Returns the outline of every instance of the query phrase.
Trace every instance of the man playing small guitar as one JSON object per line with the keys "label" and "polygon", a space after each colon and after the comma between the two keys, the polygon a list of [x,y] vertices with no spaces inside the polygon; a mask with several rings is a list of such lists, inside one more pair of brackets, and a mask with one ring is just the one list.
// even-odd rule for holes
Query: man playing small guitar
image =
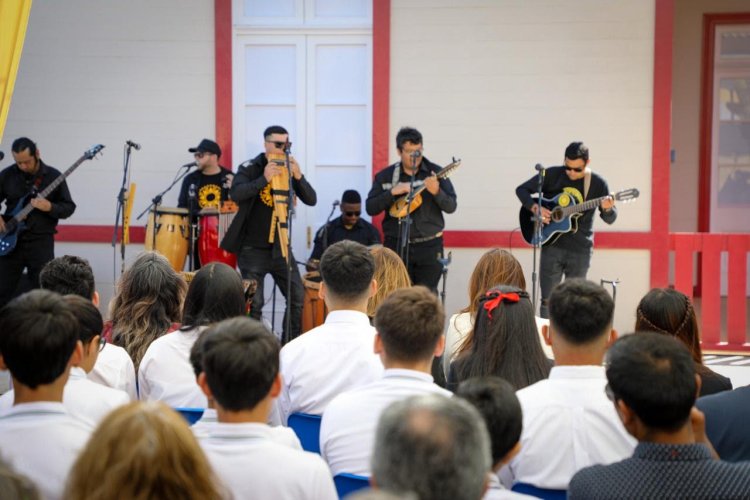
{"label": "man playing small guitar", "polygon": [[[75,210],[76,206],[71,197],[67,184],[63,181],[47,198],[33,197],[27,203],[34,208],[25,220],[25,229],[19,234],[16,247],[6,255],[0,256],[0,308],[10,301],[19,283],[23,270],[26,269],[33,288],[38,286],[38,275],[43,266],[54,257],[54,237],[58,220],[70,217]],[[0,218],[0,233],[5,231],[6,221],[11,219],[17,209],[23,208],[19,204],[28,194],[40,192],[62,174],[58,170],[45,164],[40,158],[40,153],[35,143],[28,138],[22,137],[14,141],[11,150],[16,163],[0,172],[0,203],[5,203],[5,212]]]}
{"label": "man playing small guitar", "polygon": [[[610,197],[607,182],[598,174],[588,171],[589,157],[589,149],[581,142],[573,142],[565,150],[564,166],[547,167],[542,187],[542,197],[549,198],[562,194],[558,199],[559,206],[580,204],[589,199],[604,197],[598,207],[601,219],[612,225],[617,215],[614,199]],[[550,240],[542,247],[540,265],[541,306],[540,315],[544,318],[548,318],[547,299],[553,287],[562,281],[563,275],[567,278],[585,278],[588,270],[593,249],[593,217],[596,209],[592,208],[583,212],[569,232],[565,232]],[[548,208],[542,207],[533,196],[538,192],[538,177],[534,176],[516,188],[516,193],[524,208],[536,215],[541,206],[542,223],[546,225],[550,223],[552,214]],[[585,178],[590,175],[590,183],[586,193]]]}

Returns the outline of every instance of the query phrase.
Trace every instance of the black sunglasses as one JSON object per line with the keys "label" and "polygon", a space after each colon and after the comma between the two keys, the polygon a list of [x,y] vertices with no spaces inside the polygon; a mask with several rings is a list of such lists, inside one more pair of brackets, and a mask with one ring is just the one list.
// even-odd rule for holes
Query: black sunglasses
{"label": "black sunglasses", "polygon": [[346,216],[352,217],[353,216],[359,216],[361,215],[361,211],[348,211],[344,212]]}
{"label": "black sunglasses", "polygon": [[565,166],[566,171],[571,171],[579,173],[583,172],[585,168],[585,166],[583,167],[575,167]]}
{"label": "black sunglasses", "polygon": [[292,142],[277,141],[267,141],[265,142],[271,143],[278,149],[283,149],[286,147],[284,146],[291,148],[292,144]]}

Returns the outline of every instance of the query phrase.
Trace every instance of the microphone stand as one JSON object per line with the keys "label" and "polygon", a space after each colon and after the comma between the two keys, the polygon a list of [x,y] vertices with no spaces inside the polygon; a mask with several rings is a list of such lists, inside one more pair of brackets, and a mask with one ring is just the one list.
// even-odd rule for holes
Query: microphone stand
{"label": "microphone stand", "polygon": [[412,224],[411,213],[411,208],[414,197],[414,188],[415,178],[417,170],[416,161],[419,155],[412,154],[412,172],[410,176],[410,185],[407,199],[406,216],[399,221],[400,227],[398,244],[400,257],[408,269],[409,265],[410,236],[411,222]]}
{"label": "microphone stand", "polygon": [[[541,241],[543,224],[542,211],[542,190],[546,169],[538,164],[538,171],[537,201],[538,205],[537,213],[533,216],[534,222],[534,237],[532,238],[533,254],[532,287],[532,303],[534,311],[536,311],[537,303],[537,293],[539,281],[537,274],[537,253],[541,254]],[[540,305],[540,314],[541,312],[541,303]]]}
{"label": "microphone stand", "polygon": [[125,216],[125,197],[130,161],[132,146],[131,142],[127,140],[125,148],[123,172],[123,177],[121,187],[117,197],[117,204],[115,220],[112,241],[113,252],[116,246],[118,231],[118,224],[122,218],[120,254],[121,254],[121,275],[124,271],[125,263]]}
{"label": "microphone stand", "polygon": [[188,199],[189,221],[189,240],[190,244],[189,249],[189,271],[195,271],[195,246],[197,227],[197,214],[194,213],[195,209],[195,201],[196,194],[195,189],[195,185],[191,184],[189,187]]}
{"label": "microphone stand", "polygon": [[441,298],[441,302],[443,306],[445,306],[446,290],[448,267],[452,260],[452,252],[449,252],[447,257],[444,257],[444,251],[437,260],[441,264],[442,268],[441,273],[442,277]]}
{"label": "microphone stand", "polygon": [[[182,166],[169,186],[154,197],[149,205],[140,213],[136,219],[139,220],[148,212],[152,210],[156,211],[161,203],[163,197],[174,185],[185,177],[193,166],[195,166],[195,163],[191,163]],[[152,248],[155,249],[156,235],[158,228],[155,214],[154,219],[154,227],[152,233]]]}
{"label": "microphone stand", "polygon": [[289,180],[287,204],[287,232],[288,236],[287,241],[287,288],[285,325],[282,344],[283,345],[291,340],[291,333],[292,298],[293,294],[291,289],[293,265],[296,265],[292,255],[292,221],[294,214],[294,190],[293,183],[294,179],[290,159],[290,145],[288,141],[284,148],[285,162]]}
{"label": "microphone stand", "polygon": [[331,211],[328,216],[326,223],[324,226],[322,237],[323,245],[323,251],[327,250],[328,244],[328,228],[338,203],[334,200]]}

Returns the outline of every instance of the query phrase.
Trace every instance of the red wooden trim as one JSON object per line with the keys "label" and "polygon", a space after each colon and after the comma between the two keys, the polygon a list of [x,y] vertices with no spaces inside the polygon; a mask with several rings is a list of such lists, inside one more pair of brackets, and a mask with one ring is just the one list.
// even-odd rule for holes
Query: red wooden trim
{"label": "red wooden trim", "polygon": [[691,234],[689,235],[681,235],[680,239],[671,238],[673,241],[672,247],[675,251],[675,258],[674,285],[677,290],[685,294],[692,299],[693,297],[693,273],[694,253],[696,244],[699,244],[700,238],[700,234]]}
{"label": "red wooden trim", "polygon": [[[372,107],[373,111],[372,134],[372,169],[373,175],[388,165],[389,149],[390,84],[390,32],[391,0],[374,0],[373,6],[373,86]],[[381,228],[383,214],[373,217],[373,223],[376,227]]]}
{"label": "red wooden trim", "polygon": [[747,326],[746,309],[747,299],[746,295],[747,285],[747,254],[750,249],[750,235],[729,235],[728,240],[729,253],[728,264],[728,287],[727,310],[727,320],[728,344],[733,345],[744,345],[747,341]]}
{"label": "red wooden trim", "polygon": [[[54,237],[57,242],[76,243],[111,243],[114,227],[110,225],[57,225],[58,234]],[[142,244],[145,240],[145,226],[130,226],[130,242],[133,244]],[[118,243],[120,239],[118,233]]]}
{"label": "red wooden trim", "polygon": [[232,41],[232,0],[214,0],[215,24],[215,120],[216,141],[222,149],[221,164],[232,169]]}
{"label": "red wooden trim", "polygon": [[[456,248],[489,248],[493,247],[510,248],[524,248],[531,249],[531,246],[524,241],[519,231],[449,231],[444,232],[445,247]],[[600,249],[650,249],[652,242],[651,233],[629,232],[598,232],[595,238],[595,248]]]}
{"label": "red wooden trim", "polygon": [[721,342],[721,327],[720,266],[723,235],[703,234],[701,261],[702,275],[702,296],[701,305],[702,327],[702,337],[709,343],[716,343]]}

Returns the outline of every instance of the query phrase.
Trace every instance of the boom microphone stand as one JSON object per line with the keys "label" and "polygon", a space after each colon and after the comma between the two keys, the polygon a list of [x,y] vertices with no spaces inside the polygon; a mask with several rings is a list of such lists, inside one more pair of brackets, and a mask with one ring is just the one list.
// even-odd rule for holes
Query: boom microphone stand
{"label": "boom microphone stand", "polygon": [[536,213],[533,217],[534,223],[534,236],[532,240],[533,252],[532,288],[532,303],[534,311],[536,311],[537,303],[537,292],[539,283],[537,273],[537,253],[541,251],[541,243],[543,223],[542,210],[542,189],[545,176],[547,170],[540,164],[536,164],[535,168],[538,172],[538,180],[537,197],[538,209]]}
{"label": "boom microphone stand", "polygon": [[287,285],[286,309],[285,326],[282,345],[285,344],[291,340],[291,333],[292,297],[293,293],[291,288],[293,267],[296,263],[292,256],[292,221],[294,214],[294,190],[293,183],[294,179],[290,160],[291,148],[291,144],[288,139],[284,147],[285,161],[289,181],[287,203]]}
{"label": "boom microphone stand", "polygon": [[123,177],[121,187],[117,197],[117,206],[112,241],[112,246],[114,250],[116,247],[118,232],[118,225],[122,219],[121,236],[120,234],[121,275],[124,271],[125,265],[125,216],[126,188],[129,176],[128,169],[129,171],[131,153],[133,146],[139,151],[140,145],[128,140],[125,147],[124,156]]}

